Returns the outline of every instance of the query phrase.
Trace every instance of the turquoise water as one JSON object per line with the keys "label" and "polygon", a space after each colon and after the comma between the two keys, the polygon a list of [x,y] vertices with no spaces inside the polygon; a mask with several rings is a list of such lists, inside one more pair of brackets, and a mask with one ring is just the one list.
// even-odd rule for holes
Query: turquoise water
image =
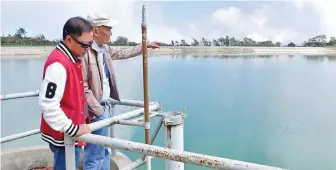
{"label": "turquoise water", "polygon": [[[237,57],[215,56],[175,56],[168,55],[149,58],[149,78],[150,100],[161,102],[165,111],[177,110],[182,111],[183,107],[187,107],[187,117],[184,128],[185,132],[185,150],[199,153],[286,168],[297,170],[336,170],[336,138],[336,97],[335,93],[336,81],[336,63],[333,58],[323,57],[289,56]],[[1,64],[1,94],[29,91],[37,89],[41,78],[41,72],[44,60],[33,59],[29,60],[3,60]],[[1,102],[1,136],[5,136],[22,131],[39,127],[40,113],[37,106],[37,98],[19,99]],[[143,100],[142,83],[142,67],[141,56],[127,60],[116,62],[115,67],[122,98]],[[134,127],[117,126],[117,136],[126,139],[140,142],[144,142],[144,136],[143,129]],[[44,144],[38,135],[10,143],[3,144],[2,149],[40,144]],[[152,161],[154,169],[163,169],[164,161],[159,158]],[[153,144],[163,146],[163,128]],[[186,164],[185,169],[193,170],[208,169]],[[133,159],[137,159],[141,155],[124,152]],[[157,120],[153,119],[151,127],[155,127]],[[127,109],[118,107],[118,113]]]}

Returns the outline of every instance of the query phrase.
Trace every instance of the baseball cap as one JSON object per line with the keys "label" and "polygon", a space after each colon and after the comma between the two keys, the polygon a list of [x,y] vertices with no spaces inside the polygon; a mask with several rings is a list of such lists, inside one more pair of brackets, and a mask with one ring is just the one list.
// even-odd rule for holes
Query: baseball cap
{"label": "baseball cap", "polygon": [[101,12],[96,12],[92,13],[87,16],[87,20],[94,26],[103,26],[112,27],[110,28],[117,26],[119,24],[118,20],[112,20],[105,14]]}

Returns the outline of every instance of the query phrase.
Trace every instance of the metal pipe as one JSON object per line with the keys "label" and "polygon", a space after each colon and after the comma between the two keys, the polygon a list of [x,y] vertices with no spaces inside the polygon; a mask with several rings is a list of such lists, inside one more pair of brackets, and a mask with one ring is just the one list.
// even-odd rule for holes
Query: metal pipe
{"label": "metal pipe", "polygon": [[2,101],[4,100],[15,99],[29,97],[35,97],[39,95],[39,90],[35,90],[37,91],[26,92],[20,93],[16,93],[1,95],[0,100]]}
{"label": "metal pipe", "polygon": [[[135,100],[121,99],[120,101],[112,99],[111,97],[108,101],[113,105],[120,105],[129,106],[140,107],[144,107],[144,101]],[[159,103],[153,102],[149,102],[150,106],[152,104],[157,104]]]}
{"label": "metal pipe", "polygon": [[[165,114],[164,112],[165,118],[164,117],[165,133],[165,146],[166,148],[175,149],[177,150],[184,151],[184,144],[183,125],[185,117],[185,113],[179,112],[166,112]],[[181,162],[174,161],[170,160],[166,160],[165,163],[165,169],[168,170],[184,170],[184,164]]]}
{"label": "metal pipe", "polygon": [[[146,9],[144,4],[142,7],[142,26],[141,24],[142,30],[142,42],[143,70],[143,76],[144,96],[144,107],[145,133],[145,143],[147,144],[151,144],[150,141],[150,123],[149,112],[148,85],[148,67],[147,48],[147,32],[146,15],[145,16]],[[147,162],[147,170],[150,170],[151,168],[151,159],[148,159]]]}
{"label": "metal pipe", "polygon": [[[115,138],[114,126],[112,124],[109,129],[110,132],[109,133],[111,138]],[[114,117],[115,115],[115,106],[113,103],[110,111],[111,113],[111,117]],[[111,154],[111,156],[115,156],[117,154],[117,150],[114,148],[110,148],[110,150],[109,150]]]}
{"label": "metal pipe", "polygon": [[150,144],[150,129],[148,125],[150,121],[149,118],[149,110],[148,91],[148,66],[147,47],[147,32],[146,23],[145,18],[146,20],[145,11],[146,9],[144,4],[142,7],[142,43],[143,69],[143,77],[144,95],[144,111],[145,129],[145,138],[146,144]]}
{"label": "metal pipe", "polygon": [[[159,121],[159,122],[154,131],[154,133],[152,137],[151,138],[151,144],[154,142],[158,134],[158,133],[160,130],[163,124],[163,120],[165,119],[161,118]],[[142,160],[146,160],[146,158],[150,157],[146,155],[143,155],[142,158]]]}
{"label": "metal pipe", "polygon": [[[138,122],[138,123],[132,122],[135,121],[140,121],[144,119],[142,118],[138,120],[137,119],[130,121],[120,120],[123,119],[129,119],[133,117],[135,117],[143,113],[143,109],[139,109],[131,112],[127,112],[113,117],[113,120],[109,120],[111,121],[111,124],[117,124],[121,122],[121,124],[137,126],[142,126],[144,125]],[[12,135],[1,138],[0,139],[0,143],[4,143],[15,140],[33,135],[40,133],[40,130],[38,129],[35,129],[28,131]],[[93,123],[89,125],[91,129],[96,130],[105,126],[100,127],[101,125],[96,122],[94,123],[96,124]],[[150,110],[155,110],[159,109],[159,107],[158,103],[154,103],[150,106]],[[158,114],[154,114],[151,116],[155,116],[160,113],[156,113]]]}
{"label": "metal pipe", "polygon": [[159,122],[154,131],[154,133],[151,139],[151,143],[153,143],[157,135],[160,130],[163,123],[163,119],[162,117],[159,121]]}
{"label": "metal pipe", "polygon": [[183,151],[156,146],[135,142],[120,139],[116,138],[111,138],[98,135],[90,134],[85,134],[81,136],[80,135],[79,139],[87,143],[91,143],[95,144],[119,149],[132,152],[149,155],[158,158],[168,159],[172,160],[201,166],[215,169],[226,170],[262,169],[275,170],[282,170],[281,168],[273,167],[235,160],[223,158],[201,154],[190,152]]}
{"label": "metal pipe", "polygon": [[76,170],[75,155],[75,141],[71,137],[66,134],[64,134],[65,153],[66,165],[66,170]]}
{"label": "metal pipe", "polygon": [[[157,116],[161,114],[160,112],[149,112],[152,113],[148,116],[151,118]],[[144,119],[144,117],[141,117],[137,118],[131,120],[133,121],[143,121]]]}
{"label": "metal pipe", "polygon": [[127,120],[117,120],[113,123],[116,124],[124,125],[137,126],[142,126],[143,127],[144,126],[144,122],[135,121],[131,120],[133,121]]}
{"label": "metal pipe", "polygon": [[15,140],[29,136],[34,135],[40,133],[40,129],[34,129],[29,131],[28,131],[12,135],[4,137],[0,139],[1,142],[0,143],[3,143]]}
{"label": "metal pipe", "polygon": [[[143,126],[143,122],[134,122],[143,120],[143,118],[140,118],[129,121],[125,120],[120,120],[120,118],[123,119],[128,119],[136,116],[129,115],[127,114],[131,114],[132,113],[131,112],[127,112],[120,115],[114,117],[111,124],[119,124],[135,126]],[[35,129],[28,131],[12,135],[1,138],[0,139],[0,143],[4,143],[15,140],[33,135],[40,133],[40,130],[38,129]],[[150,106],[150,110],[155,110],[159,108],[158,103],[154,103],[152,104],[154,105]],[[90,124],[91,129],[92,128],[96,128],[93,130],[96,130],[97,126],[97,124],[94,125]],[[156,116],[161,113],[159,113],[157,112],[149,116],[153,117]],[[114,134],[111,135],[111,130],[110,132],[110,137],[114,137]],[[136,110],[132,112],[133,115],[134,112],[138,112],[138,110]],[[143,113],[139,113],[139,115],[141,114]],[[126,114],[128,115],[123,115]],[[111,127],[113,127],[112,125]],[[113,113],[113,110],[112,111]],[[115,119],[116,118],[118,119]],[[99,130],[99,127],[98,128]]]}
{"label": "metal pipe", "polygon": [[[91,131],[94,131],[101,128],[109,126],[115,123],[116,121],[124,119],[130,119],[134,117],[138,116],[145,111],[143,110],[145,109],[139,109],[128,112],[109,118],[95,122],[89,124]],[[159,105],[156,103],[151,105],[150,104],[149,109],[150,111],[154,111],[158,109],[159,109]]]}
{"label": "metal pipe", "polygon": [[[35,91],[24,92],[20,93],[16,93],[1,95],[0,98],[1,102],[3,100],[15,99],[19,98],[32,97],[37,97],[39,94],[39,90],[35,90]],[[143,107],[144,105],[144,101],[134,100],[122,99],[119,101],[115,100],[111,98],[110,97],[109,101],[111,104],[116,105],[132,106],[139,107]],[[157,104],[159,103],[153,102],[149,102],[149,104]]]}

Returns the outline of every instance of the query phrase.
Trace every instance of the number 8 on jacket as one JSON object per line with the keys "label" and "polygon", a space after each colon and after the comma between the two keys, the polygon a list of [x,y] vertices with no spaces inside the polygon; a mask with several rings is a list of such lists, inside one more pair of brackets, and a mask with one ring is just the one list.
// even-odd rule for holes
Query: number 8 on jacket
{"label": "number 8 on jacket", "polygon": [[55,83],[51,82],[49,82],[47,86],[45,97],[50,99],[54,97],[55,95],[55,93],[57,86]]}

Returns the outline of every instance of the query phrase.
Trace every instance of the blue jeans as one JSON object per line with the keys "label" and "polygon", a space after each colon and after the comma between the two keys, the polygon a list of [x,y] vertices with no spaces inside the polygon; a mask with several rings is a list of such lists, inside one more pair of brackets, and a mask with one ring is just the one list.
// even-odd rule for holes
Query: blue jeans
{"label": "blue jeans", "polygon": [[[54,170],[64,170],[66,169],[65,154],[65,147],[61,147],[50,144],[49,145],[49,146],[54,155]],[[76,163],[75,167],[76,169],[78,168],[78,164],[80,156],[81,148],[80,146],[75,146],[75,163]]]}
{"label": "blue jeans", "polygon": [[[84,149],[84,158],[83,169],[86,170],[110,170],[110,154],[108,150],[108,148],[98,145],[87,143]],[[96,122],[110,117],[111,106],[107,105],[104,108],[104,113],[101,115],[91,120],[93,121],[90,122]],[[109,136],[108,131],[109,127],[105,127],[92,132],[92,134],[94,134],[104,136]]]}

